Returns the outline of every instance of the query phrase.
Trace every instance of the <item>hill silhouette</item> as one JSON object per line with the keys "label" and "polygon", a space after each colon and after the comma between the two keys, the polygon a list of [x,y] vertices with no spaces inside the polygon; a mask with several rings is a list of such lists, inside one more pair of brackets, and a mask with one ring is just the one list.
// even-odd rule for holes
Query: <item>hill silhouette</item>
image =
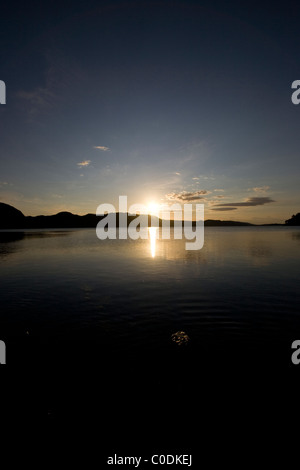
{"label": "hill silhouette", "polygon": [[[98,216],[94,214],[88,214],[81,216],[66,211],[60,212],[54,215],[24,216],[23,213],[12,206],[4,203],[0,203],[0,229],[24,229],[69,228],[95,228],[98,223],[104,216]],[[151,226],[151,216],[143,215],[142,218],[142,222]],[[125,214],[127,218],[127,225],[138,216],[135,215]],[[159,226],[161,222],[157,217],[153,217],[154,225]],[[116,226],[119,227],[119,222],[120,214],[116,212]]]}
{"label": "hill silhouette", "polygon": [[285,221],[285,224],[291,226],[300,226],[300,213],[295,214],[297,215],[291,215],[293,216],[289,219]]}
{"label": "hill silhouette", "polygon": [[[12,206],[4,203],[0,203],[0,229],[25,229],[70,228],[96,228],[97,224],[104,216],[99,216],[90,213],[82,216],[70,213],[66,211],[60,212],[54,215],[25,216],[22,212]],[[209,219],[204,222],[204,226],[255,226],[255,224],[245,222],[216,220]],[[287,221],[286,220],[286,225],[300,225],[300,214],[298,214]],[[157,226],[162,226],[162,220],[156,217],[152,217],[152,225]],[[151,215],[143,215],[142,218],[145,224],[151,225]],[[138,216],[135,215],[125,214],[127,218],[127,225]],[[119,227],[120,214],[116,212],[116,226]],[[170,226],[174,225],[173,221],[170,221]],[[196,225],[194,221],[192,225]],[[273,224],[277,225],[281,224]]]}
{"label": "hill silhouette", "polygon": [[254,224],[243,222],[235,221],[231,221],[215,220],[209,219],[204,222],[205,227],[206,226],[253,226]]}
{"label": "hill silhouette", "polygon": [[26,218],[22,212],[10,205],[4,203],[0,203],[0,228],[9,228],[13,229],[18,228],[22,228],[26,222]]}

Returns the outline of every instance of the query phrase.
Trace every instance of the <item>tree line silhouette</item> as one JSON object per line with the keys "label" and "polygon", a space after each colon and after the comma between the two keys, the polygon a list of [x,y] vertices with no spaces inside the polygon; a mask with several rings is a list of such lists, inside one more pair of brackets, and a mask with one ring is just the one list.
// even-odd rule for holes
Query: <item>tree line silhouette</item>
{"label": "tree line silhouette", "polygon": [[300,224],[300,213],[295,214],[297,215],[292,215],[292,217],[284,222],[286,223],[284,224],[294,226],[299,226]]}

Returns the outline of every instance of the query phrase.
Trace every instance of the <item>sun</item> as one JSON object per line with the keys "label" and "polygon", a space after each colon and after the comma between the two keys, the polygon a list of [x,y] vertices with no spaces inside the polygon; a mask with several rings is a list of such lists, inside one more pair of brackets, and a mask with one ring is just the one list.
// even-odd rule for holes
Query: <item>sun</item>
{"label": "sun", "polygon": [[151,214],[157,214],[159,211],[159,206],[160,208],[159,204],[156,203],[152,201],[153,202],[148,203],[148,213]]}

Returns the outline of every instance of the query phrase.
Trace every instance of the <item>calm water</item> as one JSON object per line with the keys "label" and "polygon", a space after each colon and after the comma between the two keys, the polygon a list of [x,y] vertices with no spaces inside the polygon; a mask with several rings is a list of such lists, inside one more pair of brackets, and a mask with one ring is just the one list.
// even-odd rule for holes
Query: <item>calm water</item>
{"label": "calm water", "polygon": [[[60,361],[76,350],[79,357],[82,353],[87,361],[95,359],[94,353],[99,350],[121,355],[127,353],[171,354],[179,345],[172,340],[174,332],[182,331],[186,334],[187,346],[205,362],[215,350],[242,343],[247,348],[256,349],[275,341],[286,341],[289,346],[294,339],[300,338],[300,292],[299,288],[300,232],[299,228],[277,227],[205,228],[205,245],[200,251],[185,251],[185,240],[98,240],[94,229],[15,232],[11,234],[1,233],[0,256],[1,305],[0,324],[0,337],[10,345],[6,355],[17,363],[20,359],[19,347],[24,341],[33,342],[48,351],[54,345],[64,345],[65,349],[61,351]],[[86,345],[95,347],[92,353]],[[286,356],[290,358],[290,348]]]}
{"label": "calm water", "polygon": [[[68,425],[81,443],[84,434],[89,430],[89,447],[94,438],[96,454],[113,455],[123,449],[124,455],[139,455],[143,447],[146,455],[154,452],[199,453],[202,459],[204,449],[216,442],[216,429],[222,439],[228,435],[228,421],[238,430],[255,428],[255,440],[259,434],[265,446],[263,418],[276,439],[276,421],[280,413],[286,415],[286,403],[297,404],[300,368],[291,364],[291,342],[300,338],[299,283],[300,231],[297,227],[206,228],[204,247],[199,251],[185,251],[184,240],[156,241],[155,245],[149,240],[98,241],[94,230],[60,230],[1,233],[0,254],[0,286],[1,292],[0,339],[5,340],[7,349],[7,366],[1,370],[6,377],[1,386],[1,398],[10,419],[25,415],[26,423],[32,422],[33,416],[47,416],[56,427],[53,436]],[[283,400],[281,385],[285,387],[287,399]],[[191,442],[196,439],[196,444],[191,451]]]}

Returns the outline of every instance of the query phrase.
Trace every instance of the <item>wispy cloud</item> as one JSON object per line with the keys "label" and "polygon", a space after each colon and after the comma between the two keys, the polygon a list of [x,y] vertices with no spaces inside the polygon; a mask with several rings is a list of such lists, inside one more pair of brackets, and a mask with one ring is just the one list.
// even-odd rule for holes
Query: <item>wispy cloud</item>
{"label": "wispy cloud", "polygon": [[24,91],[22,90],[16,93],[16,96],[30,105],[26,108],[30,117],[34,117],[42,111],[48,110],[52,108],[54,104],[56,97],[54,92],[46,87],[37,87],[36,89],[29,91]]}
{"label": "wispy cloud", "polygon": [[251,197],[246,200],[247,201],[241,202],[223,203],[216,206],[217,207],[245,207],[258,206],[274,202],[277,202],[268,197]]}
{"label": "wispy cloud", "polygon": [[260,187],[255,187],[248,190],[250,190],[261,193],[266,193],[270,188],[270,186],[264,186]]}
{"label": "wispy cloud", "polygon": [[175,176],[176,175],[180,176],[182,174],[179,172],[175,172]]}
{"label": "wispy cloud", "polygon": [[192,177],[193,180],[198,180],[202,179],[207,180],[215,180],[215,177],[208,176],[204,175],[200,175],[196,177]]}
{"label": "wispy cloud", "polygon": [[169,200],[176,200],[180,202],[187,202],[199,200],[203,200],[205,195],[209,194],[210,192],[211,191],[203,190],[198,190],[200,191],[189,192],[183,191],[178,193],[174,193],[174,192],[166,194],[166,198]]}
{"label": "wispy cloud", "polygon": [[76,164],[80,167],[84,167],[88,166],[91,162],[90,160],[86,160],[78,163]]}
{"label": "wispy cloud", "polygon": [[92,148],[104,151],[109,151],[111,150],[107,147],[103,146],[95,146]]}
{"label": "wispy cloud", "polygon": [[221,208],[213,208],[209,210],[220,211],[228,211],[237,210],[237,208],[235,207],[225,207]]}

